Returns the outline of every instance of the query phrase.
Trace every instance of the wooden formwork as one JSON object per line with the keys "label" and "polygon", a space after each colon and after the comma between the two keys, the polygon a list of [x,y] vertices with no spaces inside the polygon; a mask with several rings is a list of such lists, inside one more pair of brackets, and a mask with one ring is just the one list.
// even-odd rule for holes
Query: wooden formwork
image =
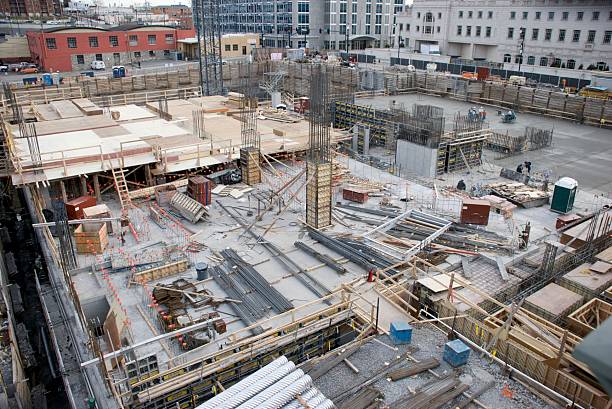
{"label": "wooden formwork", "polygon": [[261,159],[259,150],[255,148],[240,148],[240,162],[242,177],[243,182],[250,186],[257,184],[261,182],[261,170],[260,165]]}
{"label": "wooden formwork", "polygon": [[[550,346],[534,338],[530,339],[523,335],[522,340],[537,341],[537,346],[529,348],[519,342],[512,336],[507,337],[499,336],[490,350],[498,358],[551,389],[582,406],[597,409],[605,409],[610,401],[606,393],[601,389],[600,385],[581,370],[572,365],[573,370],[568,370],[568,366],[561,361],[561,366],[556,366],[556,354],[551,360],[548,355],[543,356],[538,347],[543,344],[549,353],[552,349]],[[470,316],[455,318],[453,325],[455,330],[478,345],[486,346],[494,339],[496,333],[506,317],[507,311],[503,310],[493,316],[485,323]],[[564,330],[521,308],[521,314],[529,317],[537,326],[553,333],[559,341],[563,336]],[[567,348],[563,355],[563,359],[572,359],[569,352],[582,339],[569,332],[566,337]],[[520,331],[515,330],[512,335]]]}
{"label": "wooden formwork", "polygon": [[587,335],[592,331],[597,328],[607,319],[612,315],[612,305],[602,300],[594,298],[590,301],[575,311],[567,317],[567,325],[573,332],[583,337]]}
{"label": "wooden formwork", "polygon": [[308,181],[306,189],[306,220],[307,224],[317,229],[331,225],[331,211],[332,191],[331,187],[332,177],[332,163],[315,164],[309,162],[307,165],[307,179]]}
{"label": "wooden formwork", "polygon": [[106,223],[91,223],[89,224],[82,224],[77,227],[74,232],[74,236],[77,253],[84,254],[100,254],[105,250],[109,243]]}

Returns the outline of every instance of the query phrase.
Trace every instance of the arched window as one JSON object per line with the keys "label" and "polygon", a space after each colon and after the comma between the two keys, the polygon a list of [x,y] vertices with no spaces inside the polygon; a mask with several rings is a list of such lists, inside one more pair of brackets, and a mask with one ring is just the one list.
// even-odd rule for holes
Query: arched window
{"label": "arched window", "polygon": [[553,64],[552,62],[551,67],[559,68],[561,65],[561,60],[560,58],[556,58],[553,60]]}
{"label": "arched window", "polygon": [[527,60],[527,64],[530,65],[535,65],[535,56],[528,56]]}
{"label": "arched window", "polygon": [[548,61],[547,57],[541,57],[540,60],[540,66],[548,66]]}
{"label": "arched window", "polygon": [[516,55],[515,56],[515,60],[514,60],[516,64],[522,64],[523,58],[523,56],[519,54],[518,54]]}
{"label": "arched window", "polygon": [[425,15],[425,20],[423,20],[427,23],[432,23],[434,20],[433,14],[431,12],[427,12]]}
{"label": "arched window", "polygon": [[504,63],[510,63],[511,61],[511,55],[509,54],[504,54]]}
{"label": "arched window", "polygon": [[574,69],[576,64],[576,61],[573,59],[568,59],[566,64],[566,68],[570,69]]}

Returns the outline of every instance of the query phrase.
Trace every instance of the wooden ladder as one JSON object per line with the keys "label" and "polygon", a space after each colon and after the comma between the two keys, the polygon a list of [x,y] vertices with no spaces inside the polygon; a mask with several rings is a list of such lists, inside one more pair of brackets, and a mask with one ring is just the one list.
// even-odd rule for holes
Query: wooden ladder
{"label": "wooden ladder", "polygon": [[119,198],[122,210],[125,211],[132,205],[126,180],[125,175],[123,168],[115,169],[111,165],[111,171],[114,179],[115,187],[117,191]]}

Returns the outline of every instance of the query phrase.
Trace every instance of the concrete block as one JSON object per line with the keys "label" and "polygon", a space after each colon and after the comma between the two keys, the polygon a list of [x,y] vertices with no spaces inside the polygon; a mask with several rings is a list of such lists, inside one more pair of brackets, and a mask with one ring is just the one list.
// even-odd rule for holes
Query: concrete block
{"label": "concrete block", "polygon": [[446,343],[444,351],[443,356],[444,361],[448,362],[451,366],[456,367],[462,366],[467,363],[471,349],[467,345],[457,338],[456,340],[450,341]]}
{"label": "concrete block", "polygon": [[394,344],[398,345],[399,344],[409,344],[411,341],[412,331],[412,327],[408,323],[401,321],[395,321],[390,324],[390,337]]}

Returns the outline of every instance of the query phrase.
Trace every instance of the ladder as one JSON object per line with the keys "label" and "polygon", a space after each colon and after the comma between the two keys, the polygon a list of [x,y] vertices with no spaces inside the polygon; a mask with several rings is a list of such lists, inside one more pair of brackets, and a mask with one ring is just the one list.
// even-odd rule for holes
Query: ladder
{"label": "ladder", "polygon": [[125,211],[132,205],[127,184],[123,168],[115,169],[111,166],[111,171],[113,176],[115,187],[117,191],[119,198],[122,210]]}

